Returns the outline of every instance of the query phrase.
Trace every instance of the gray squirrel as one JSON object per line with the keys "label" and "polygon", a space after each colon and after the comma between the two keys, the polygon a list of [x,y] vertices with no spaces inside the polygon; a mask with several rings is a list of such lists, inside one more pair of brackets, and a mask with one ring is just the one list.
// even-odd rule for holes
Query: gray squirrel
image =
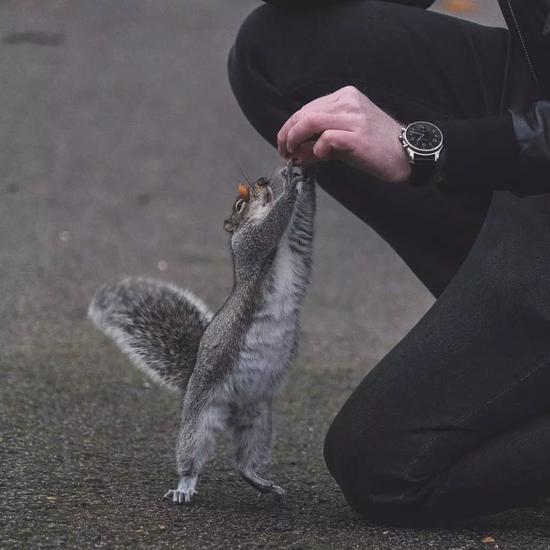
{"label": "gray squirrel", "polygon": [[[314,181],[291,162],[270,181],[263,177],[251,185],[241,184],[238,198],[224,227],[230,234],[234,279],[232,291],[219,311],[214,315],[204,303],[190,292],[168,283],[144,278],[129,278],[99,288],[90,305],[89,315],[96,326],[113,339],[134,364],[157,382],[184,394],[181,424],[176,444],[176,461],[180,479],[177,489],[168,491],[163,497],[177,504],[190,503],[202,468],[214,452],[216,434],[224,430],[230,429],[236,445],[236,465],[243,479],[260,492],[284,497],[284,489],[259,475],[270,459],[272,444],[272,400],[296,354],[299,314],[311,276],[315,199]],[[278,198],[274,198],[273,180],[282,180],[284,189]]]}

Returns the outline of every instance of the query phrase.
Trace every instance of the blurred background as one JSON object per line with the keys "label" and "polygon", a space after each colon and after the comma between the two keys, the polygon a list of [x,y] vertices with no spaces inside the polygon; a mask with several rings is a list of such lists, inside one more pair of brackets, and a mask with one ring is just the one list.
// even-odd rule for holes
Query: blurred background
{"label": "blurred background", "polygon": [[[226,57],[241,21],[259,2],[253,0],[165,0],[157,2],[129,0],[82,2],[17,0],[0,3],[2,107],[0,111],[0,167],[0,345],[4,348],[60,345],[74,339],[74,331],[90,331],[84,316],[92,291],[105,280],[122,273],[160,276],[192,288],[215,308],[221,304],[231,285],[226,236],[221,229],[243,172],[253,178],[270,173],[280,163],[275,153],[250,127],[233,99],[226,77]],[[401,337],[431,303],[431,298],[400,261],[373,232],[324,195],[319,208],[315,279],[305,311],[303,351],[309,357],[331,363],[371,364]],[[498,24],[497,9],[486,0],[478,6],[464,0],[438,2],[438,9],[452,8],[487,23]]]}
{"label": "blurred background", "polygon": [[[215,309],[224,302],[232,283],[227,237],[221,226],[232,205],[238,180],[268,175],[280,164],[276,154],[249,126],[232,96],[226,76],[226,56],[242,20],[259,2],[255,0],[3,0],[0,4],[0,367],[0,489],[0,544],[29,548],[58,546],[101,547],[151,546],[218,547],[360,547],[424,549],[436,542],[436,548],[477,548],[488,525],[472,523],[466,530],[418,534],[366,526],[351,513],[324,468],[321,451],[324,431],[354,386],[430,307],[433,299],[402,262],[375,233],[321,192],[319,199],[314,277],[303,315],[303,339],[298,364],[278,404],[278,441],[275,450],[274,477],[288,490],[289,499],[283,507],[261,500],[233,474],[224,450],[207,471],[193,509],[173,509],[158,499],[174,482],[173,443],[178,422],[179,400],[152,387],[88,322],[85,311],[96,287],[120,274],[156,276],[192,289]],[[502,25],[496,1],[439,0],[434,8],[490,25]],[[510,532],[514,515],[505,520],[509,547],[519,544],[525,534]]]}

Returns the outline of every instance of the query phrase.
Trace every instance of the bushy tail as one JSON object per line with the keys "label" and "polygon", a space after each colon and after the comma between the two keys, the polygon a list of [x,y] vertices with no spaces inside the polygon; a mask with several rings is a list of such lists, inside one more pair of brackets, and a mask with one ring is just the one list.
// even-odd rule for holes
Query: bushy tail
{"label": "bushy tail", "polygon": [[173,390],[184,390],[194,367],[200,340],[213,315],[206,305],[191,292],[161,281],[143,278],[126,278],[116,283],[105,285],[98,290],[89,306],[89,316],[96,326],[115,341],[119,348],[128,355],[133,364],[142,370],[156,382]]}

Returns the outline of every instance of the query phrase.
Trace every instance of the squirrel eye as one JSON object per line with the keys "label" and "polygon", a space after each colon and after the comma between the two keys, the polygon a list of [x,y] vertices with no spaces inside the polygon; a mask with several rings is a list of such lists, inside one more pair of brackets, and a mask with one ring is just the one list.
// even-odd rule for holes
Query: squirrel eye
{"label": "squirrel eye", "polygon": [[235,206],[235,210],[239,213],[241,213],[244,208],[246,204],[246,202],[242,199],[240,199],[236,202]]}

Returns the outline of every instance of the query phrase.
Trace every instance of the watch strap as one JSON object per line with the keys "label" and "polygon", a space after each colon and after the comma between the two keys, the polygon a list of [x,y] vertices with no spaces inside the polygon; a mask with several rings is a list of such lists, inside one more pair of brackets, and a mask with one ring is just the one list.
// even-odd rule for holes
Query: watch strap
{"label": "watch strap", "polygon": [[427,161],[423,159],[423,162],[417,162],[411,163],[411,176],[408,183],[412,186],[418,187],[426,185],[430,183],[434,178],[436,170],[434,161]]}

